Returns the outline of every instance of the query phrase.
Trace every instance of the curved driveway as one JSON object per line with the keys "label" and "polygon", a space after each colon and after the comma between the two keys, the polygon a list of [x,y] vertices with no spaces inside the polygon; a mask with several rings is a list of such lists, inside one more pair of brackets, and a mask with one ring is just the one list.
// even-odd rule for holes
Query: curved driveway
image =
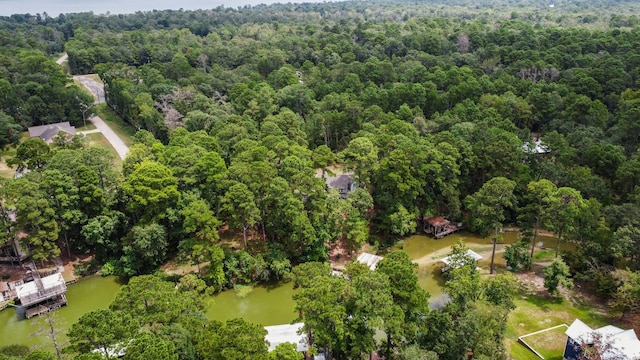
{"label": "curved driveway", "polygon": [[100,104],[105,102],[105,97],[104,88],[103,84],[96,81],[91,78],[84,75],[76,75],[72,77],[79,82],[93,95],[95,99],[94,104]]}

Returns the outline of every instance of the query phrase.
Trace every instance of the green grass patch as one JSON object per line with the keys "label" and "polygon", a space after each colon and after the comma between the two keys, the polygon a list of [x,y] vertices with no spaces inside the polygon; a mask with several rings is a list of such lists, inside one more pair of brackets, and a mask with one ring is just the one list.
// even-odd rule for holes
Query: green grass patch
{"label": "green grass patch", "polygon": [[546,359],[562,360],[567,338],[565,334],[568,326],[564,326],[552,329],[536,334],[528,336],[522,340],[525,341],[535,350],[539,353]]}
{"label": "green grass patch", "polygon": [[82,126],[76,127],[76,131],[79,132],[83,131],[87,131],[96,129],[95,125],[92,124],[92,123],[87,120],[87,124],[86,126]]}
{"label": "green grass patch", "polygon": [[113,165],[115,169],[120,170],[122,169],[122,160],[118,154],[102,133],[93,133],[85,135],[84,141],[85,145],[89,147],[90,146],[94,146],[103,148],[108,149],[112,153],[113,157]]}
{"label": "green grass patch", "polygon": [[132,137],[136,132],[135,128],[125,122],[112,110],[105,104],[99,104],[94,107],[97,115],[103,119],[111,128],[122,140],[127,146],[133,145],[133,141]]}
{"label": "green grass patch", "polygon": [[15,172],[15,168],[11,167],[8,166],[4,160],[0,164],[0,177],[8,179],[12,179],[14,176]]}
{"label": "green grass patch", "polygon": [[543,249],[545,250],[537,250],[534,254],[533,259],[534,257],[534,261],[542,261],[553,260],[555,257],[555,250],[547,249]]}

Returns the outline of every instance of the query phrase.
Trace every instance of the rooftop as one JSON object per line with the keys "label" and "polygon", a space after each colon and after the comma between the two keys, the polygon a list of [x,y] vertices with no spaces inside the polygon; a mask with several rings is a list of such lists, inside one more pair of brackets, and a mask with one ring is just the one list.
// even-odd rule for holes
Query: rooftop
{"label": "rooftop", "polygon": [[451,222],[444,218],[439,216],[435,216],[435,217],[426,218],[424,219],[429,225],[437,227],[444,226],[450,223]]}
{"label": "rooftop", "polygon": [[69,122],[62,122],[60,123],[49,124],[38,126],[30,127],[28,128],[29,134],[31,138],[37,137],[41,139],[46,142],[49,142],[54,137],[61,131],[71,135],[76,135],[76,131],[75,127],[71,126]]}
{"label": "rooftop", "polygon": [[542,143],[542,141],[538,139],[539,140],[535,141],[532,145],[530,142],[525,142],[522,146],[522,150],[528,153],[535,154],[542,154],[549,153],[550,151],[548,147]]}
{"label": "rooftop", "polygon": [[[459,267],[460,266],[456,266],[457,260],[451,256],[444,257],[446,258],[441,259],[441,262],[445,263],[447,266],[455,268]],[[466,253],[467,256],[477,261],[483,258],[482,256],[475,252],[469,249],[468,249]]]}
{"label": "rooftop", "polygon": [[383,259],[383,257],[368,253],[362,253],[357,257],[357,261],[367,266],[372,270],[375,270],[377,263]]}
{"label": "rooftop", "polygon": [[624,330],[612,325],[608,325],[597,329],[593,329],[577,318],[567,330],[565,334],[574,340],[580,342],[584,342],[588,344],[593,344],[595,337],[600,337],[601,341],[607,344],[607,348],[603,355],[603,359],[620,359],[621,354],[626,359],[637,359],[640,355],[640,341],[635,333],[633,329]]}
{"label": "rooftop", "polygon": [[305,335],[302,331],[304,323],[296,323],[294,324],[287,324],[271,326],[266,326],[267,334],[265,338],[269,343],[269,351],[273,351],[280,343],[292,343],[296,345],[298,352],[306,352],[308,349],[308,343]]}
{"label": "rooftop", "polygon": [[[27,282],[16,287],[16,294],[23,306],[28,306],[42,301],[53,296],[63,294],[66,290],[66,284],[61,273],[55,273],[51,275],[43,277],[39,280],[37,279],[33,281]],[[38,281],[41,281],[42,285],[42,289],[38,289]]]}

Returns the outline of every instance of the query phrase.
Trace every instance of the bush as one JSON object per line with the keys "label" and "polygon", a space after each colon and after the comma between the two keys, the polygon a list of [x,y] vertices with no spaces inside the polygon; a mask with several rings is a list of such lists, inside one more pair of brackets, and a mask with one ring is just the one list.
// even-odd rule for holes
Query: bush
{"label": "bush", "polygon": [[113,262],[108,262],[104,264],[101,269],[101,275],[103,276],[107,276],[114,275],[116,270],[116,267]]}
{"label": "bush", "polygon": [[505,251],[503,255],[507,265],[515,272],[523,270],[529,268],[530,264],[529,249],[528,244],[521,241],[519,241],[514,244],[506,247]]}
{"label": "bush", "polygon": [[1,348],[0,349],[0,354],[12,357],[14,356],[18,357],[22,357],[27,355],[30,351],[29,347],[25,345],[8,345]]}
{"label": "bush", "polygon": [[552,263],[543,270],[544,276],[544,286],[552,295],[556,296],[558,295],[558,291],[557,287],[560,285],[570,289],[573,287],[573,282],[570,277],[570,270],[568,266],[564,262],[561,258],[556,258]]}

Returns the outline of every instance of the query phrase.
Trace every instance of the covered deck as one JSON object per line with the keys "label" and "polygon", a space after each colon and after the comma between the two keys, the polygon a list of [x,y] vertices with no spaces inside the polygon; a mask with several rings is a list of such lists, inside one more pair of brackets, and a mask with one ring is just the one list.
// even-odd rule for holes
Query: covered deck
{"label": "covered deck", "polygon": [[448,220],[440,216],[430,217],[431,218],[423,217],[423,229],[425,233],[433,235],[436,239],[440,239],[445,236],[453,233],[463,228],[463,223],[453,224]]}
{"label": "covered deck", "polygon": [[26,311],[25,316],[28,318],[50,311],[55,310],[67,304],[67,300],[65,294],[67,290],[65,281],[60,273],[56,272],[47,276],[41,277],[37,271],[32,271],[33,281],[28,281],[16,287],[16,292],[17,298],[20,304]]}

